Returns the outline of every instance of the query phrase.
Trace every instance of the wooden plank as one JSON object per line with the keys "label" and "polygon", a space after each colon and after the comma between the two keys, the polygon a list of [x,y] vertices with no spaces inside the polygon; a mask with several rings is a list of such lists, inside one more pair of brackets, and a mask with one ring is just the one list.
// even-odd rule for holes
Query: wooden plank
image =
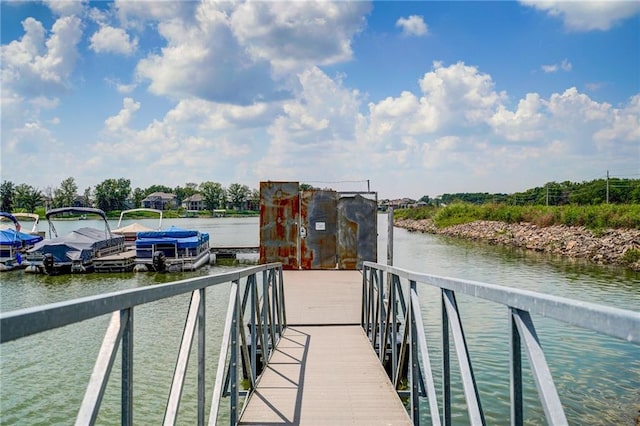
{"label": "wooden plank", "polygon": [[286,270],[283,277],[287,318],[288,324],[295,325],[360,324],[361,312],[362,274],[358,271],[346,270],[309,270],[299,271]]}
{"label": "wooden plank", "polygon": [[129,250],[127,251],[126,251],[110,255],[104,256],[94,259],[94,264],[96,261],[101,262],[128,259],[136,258],[136,254],[135,250]]}
{"label": "wooden plank", "polygon": [[298,326],[287,329],[259,383],[256,391],[252,394],[240,421],[242,425],[288,424],[293,425],[410,425],[411,421],[407,413],[360,326]]}

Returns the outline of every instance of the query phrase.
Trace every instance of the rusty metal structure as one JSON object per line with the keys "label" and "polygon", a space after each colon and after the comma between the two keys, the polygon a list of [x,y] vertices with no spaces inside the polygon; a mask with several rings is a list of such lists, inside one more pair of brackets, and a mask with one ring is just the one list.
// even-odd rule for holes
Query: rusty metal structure
{"label": "rusty metal structure", "polygon": [[364,261],[377,261],[377,192],[341,192],[317,189],[300,191],[298,182],[269,182],[260,183],[260,263],[281,262],[285,269],[359,269]]}

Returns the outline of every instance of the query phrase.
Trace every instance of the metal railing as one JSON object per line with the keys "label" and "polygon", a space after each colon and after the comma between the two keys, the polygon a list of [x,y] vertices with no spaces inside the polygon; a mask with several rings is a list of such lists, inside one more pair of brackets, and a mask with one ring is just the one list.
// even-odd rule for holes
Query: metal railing
{"label": "metal railing", "polygon": [[[224,328],[222,346],[218,363],[208,424],[215,425],[223,396],[230,396],[230,424],[236,424],[239,417],[239,397],[254,388],[260,365],[265,366],[286,325],[281,263],[273,263],[222,274],[193,278],[156,286],[122,291],[14,311],[0,314],[0,344],[107,314],[112,315],[80,408],[76,420],[76,425],[95,424],[118,349],[121,351],[121,425],[131,425],[133,420],[133,324],[135,307],[163,299],[190,293],[191,297],[164,416],[163,424],[175,424],[180,403],[193,340],[197,340],[197,424],[205,425],[205,364],[205,332],[206,288],[231,282],[229,305]],[[239,377],[241,373],[250,385],[248,390],[240,390]]]}
{"label": "metal railing", "polygon": [[[450,341],[453,342],[458,363],[470,422],[475,425],[485,425],[485,420],[455,294],[462,294],[498,303],[507,307],[509,313],[510,333],[510,373],[511,425],[523,425],[523,404],[522,348],[526,354],[548,424],[567,424],[566,416],[532,320],[532,313],[635,343],[640,345],[640,313],[544,294],[490,284],[417,273],[390,266],[365,261],[363,266],[362,325],[382,363],[387,365],[391,380],[400,395],[409,398],[409,410],[414,424],[420,424],[419,397],[427,397],[432,425],[452,425],[451,406],[451,378]],[[438,287],[441,293],[442,384],[440,410],[418,294],[418,284]],[[408,385],[408,391],[399,389],[405,377]]]}

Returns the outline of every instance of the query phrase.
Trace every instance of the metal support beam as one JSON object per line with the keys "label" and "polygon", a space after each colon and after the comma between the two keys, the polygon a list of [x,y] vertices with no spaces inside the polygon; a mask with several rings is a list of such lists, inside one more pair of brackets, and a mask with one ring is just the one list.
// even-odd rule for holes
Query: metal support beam
{"label": "metal support beam", "polygon": [[106,332],[88,385],[75,423],[77,426],[91,424],[95,424],[103,397],[122,337],[124,330],[124,325],[121,321],[121,315],[119,311],[112,314],[109,325]]}
{"label": "metal support beam", "polygon": [[550,371],[545,358],[543,351],[529,312],[513,309],[512,316],[524,345],[531,367],[538,392],[549,424],[568,424],[567,420]]}
{"label": "metal support beam", "polygon": [[122,385],[121,390],[121,425],[131,426],[133,423],[133,346],[134,342],[133,337],[133,321],[134,315],[133,308],[120,310],[121,316],[121,321],[124,325],[122,341],[122,372],[121,381]]}

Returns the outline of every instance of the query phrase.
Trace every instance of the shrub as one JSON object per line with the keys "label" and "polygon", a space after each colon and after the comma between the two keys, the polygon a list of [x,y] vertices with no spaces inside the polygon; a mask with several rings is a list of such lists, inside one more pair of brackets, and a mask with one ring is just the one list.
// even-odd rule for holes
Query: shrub
{"label": "shrub", "polygon": [[454,203],[444,207],[423,207],[410,209],[396,210],[394,214],[396,218],[405,218],[417,220],[431,218],[439,228],[481,220],[501,221],[508,223],[530,222],[542,227],[555,225],[584,226],[595,231],[599,231],[608,228],[619,228],[640,229],[640,204],[612,205],[614,204],[581,206],[575,205],[553,206],[519,206],[500,204],[488,204],[478,205],[466,203]]}

